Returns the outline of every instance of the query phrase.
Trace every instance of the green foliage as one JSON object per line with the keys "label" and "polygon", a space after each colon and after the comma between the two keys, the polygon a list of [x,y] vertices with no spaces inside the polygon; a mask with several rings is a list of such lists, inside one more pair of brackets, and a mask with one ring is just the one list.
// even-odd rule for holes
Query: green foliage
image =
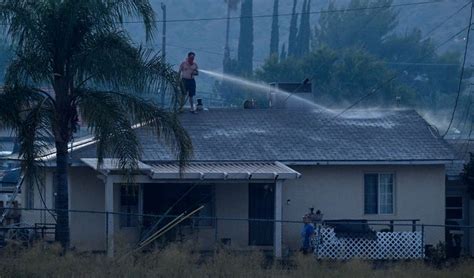
{"label": "green foliage", "polygon": [[300,21],[300,26],[298,31],[297,38],[296,51],[295,56],[300,57],[306,55],[309,51],[310,39],[311,35],[310,20],[310,9],[311,1],[304,0],[302,7],[302,11]]}
{"label": "green foliage", "polygon": [[292,16],[291,16],[289,33],[288,44],[288,56],[295,56],[296,54],[297,44],[297,40],[298,26],[297,28],[298,15],[296,11],[297,0],[293,0]]}
{"label": "green foliage", "polygon": [[[436,52],[434,41],[422,37],[421,31],[414,29],[402,35],[393,32],[397,25],[398,12],[389,6],[393,4],[393,0],[351,0],[346,6],[336,6],[336,1],[331,1],[321,14],[312,39],[312,53],[306,55],[301,45],[306,46],[307,39],[303,40],[301,36],[307,33],[306,15],[309,8],[304,6],[310,2],[304,1],[300,27],[296,37],[296,0],[294,0],[293,15],[291,20],[288,56],[282,55],[280,61],[270,58],[256,73],[257,78],[269,82],[283,81],[299,82],[305,78],[312,77],[317,101],[323,104],[330,105],[336,102],[351,102],[367,94],[380,85],[375,94],[364,100],[364,105],[385,105],[394,104],[396,97],[401,97],[401,104],[405,106],[432,109],[442,109],[453,100],[453,94],[456,93],[459,74],[459,53],[447,52],[441,54]],[[323,12],[330,10],[343,10],[340,12]],[[386,83],[395,77],[393,81]],[[462,102],[465,97],[461,96]]]}
{"label": "green foliage", "polygon": [[285,60],[287,56],[286,45],[287,44],[283,43],[280,54],[280,59],[281,61]]}
{"label": "green foliage", "polygon": [[5,76],[7,66],[13,55],[13,51],[11,50],[9,46],[4,43],[0,43],[0,83],[3,83],[4,81],[4,74]]}
{"label": "green foliage", "polygon": [[253,54],[254,46],[253,23],[253,0],[243,0],[241,6],[240,31],[239,41],[238,46],[238,55],[239,73],[244,76],[248,76],[252,75],[253,71]]}
{"label": "green foliage", "polygon": [[[397,25],[397,18],[398,14],[393,8],[375,9],[369,9],[373,7],[389,6],[393,4],[393,0],[351,0],[349,4],[345,7],[337,7],[334,0],[330,2],[326,11],[345,9],[343,12],[331,13],[322,13],[320,17],[318,25],[315,29],[314,46],[326,45],[334,49],[340,49],[350,47],[362,47],[372,53],[378,53],[382,47],[384,37],[391,33]],[[352,11],[352,9],[357,9],[357,11]]]}
{"label": "green foliage", "polygon": [[[70,0],[60,1],[40,0],[36,1],[22,0],[1,0],[0,5],[0,23],[5,27],[8,38],[15,50],[15,55],[7,70],[4,89],[0,94],[0,125],[13,129],[18,137],[23,169],[27,175],[33,176],[44,154],[50,154],[52,146],[56,153],[56,177],[58,185],[58,207],[57,238],[64,246],[68,246],[68,184],[67,180],[68,146],[72,139],[80,117],[99,141],[97,147],[99,161],[106,156],[118,158],[118,166],[128,173],[136,169],[141,153],[140,143],[131,125],[147,125],[153,128],[158,138],[163,138],[175,151],[182,166],[192,151],[190,139],[173,113],[174,104],[165,110],[151,100],[139,97],[139,95],[152,94],[164,85],[172,99],[178,99],[181,93],[176,74],[169,65],[162,62],[161,56],[134,46],[122,23],[126,19],[134,18],[142,21],[147,39],[153,38],[156,18],[148,0],[128,0],[106,1],[88,0],[80,1]],[[51,138],[55,146],[48,145],[37,138]],[[50,87],[55,93],[44,92],[41,87]]]}
{"label": "green foliage", "polygon": [[230,10],[236,10],[238,7],[238,3],[241,1],[239,0],[224,0]]}
{"label": "green foliage", "polygon": [[[312,52],[302,58],[290,57],[283,61],[279,61],[271,58],[266,61],[262,68],[256,71],[256,77],[261,80],[268,82],[299,82],[306,78],[310,78],[312,83],[316,101],[321,104],[329,106],[343,102],[353,102],[365,95],[370,91],[374,89],[374,84],[382,83],[393,75],[393,71],[389,69],[383,61],[368,53],[364,50],[359,48],[351,48],[340,51],[336,51],[326,47],[323,47]],[[389,106],[395,104],[395,100],[397,96],[402,96],[405,102],[411,103],[415,102],[415,97],[414,92],[397,82],[392,82],[382,87],[383,94],[380,94],[376,97],[371,98],[369,104],[373,104]]]}
{"label": "green foliage", "polygon": [[462,176],[464,183],[468,186],[468,190],[472,200],[473,198],[474,200],[474,153],[470,153],[470,161],[464,166],[464,170],[463,171]]}

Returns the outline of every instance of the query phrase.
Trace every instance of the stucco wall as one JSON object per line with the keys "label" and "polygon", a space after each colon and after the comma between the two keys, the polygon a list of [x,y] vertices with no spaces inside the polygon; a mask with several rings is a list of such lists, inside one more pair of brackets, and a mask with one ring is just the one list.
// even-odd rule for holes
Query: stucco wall
{"label": "stucco wall", "polygon": [[[383,219],[420,219],[420,223],[429,224],[443,224],[445,219],[444,205],[445,201],[445,175],[444,166],[307,166],[291,167],[302,174],[302,178],[298,180],[286,181],[283,186],[283,220],[300,220],[310,207],[321,210],[325,219],[366,219],[370,220]],[[395,174],[395,188],[394,213],[390,215],[364,215],[364,173],[373,173],[375,172],[389,172]],[[289,248],[294,248],[299,246],[301,225],[283,225],[283,245]],[[425,229],[425,243],[430,244],[435,244],[440,241],[444,241],[444,229]],[[290,204],[285,204],[289,198]],[[408,226],[405,230],[411,230]]]}
{"label": "stucco wall", "polygon": [[[301,220],[302,215],[306,213],[309,207],[322,210],[325,219],[420,219],[423,224],[443,224],[445,217],[445,187],[444,166],[305,166],[291,167],[302,174],[302,179],[287,181],[283,184],[283,220]],[[76,210],[86,210],[105,211],[105,184],[97,177],[97,172],[87,167],[75,167],[70,172],[70,208]],[[368,172],[390,172],[395,174],[395,210],[393,215],[364,215],[364,174]],[[105,219],[103,215],[79,213],[71,213],[71,244],[81,250],[103,250],[105,246]],[[248,218],[248,183],[216,183],[215,210],[217,217]],[[244,248],[248,246],[248,222],[220,221],[217,224],[217,239],[230,238],[232,247],[237,248]],[[301,224],[283,224],[283,248],[297,249],[299,245]],[[199,241],[203,246],[212,244],[216,236],[215,228],[204,228],[199,233]],[[427,244],[434,244],[444,239],[444,229],[427,229],[425,238]],[[52,174],[47,177],[45,194],[48,207],[52,207]],[[114,210],[119,211],[120,194],[119,185],[114,185]],[[116,236],[121,236],[121,232],[137,235],[135,231],[120,231],[118,216],[115,220]],[[35,192],[35,207],[40,207],[39,193]]]}
{"label": "stucco wall", "polygon": [[[39,182],[33,181],[32,185],[26,178],[22,186],[22,194],[20,194],[21,204],[21,208],[27,208],[27,186],[33,186],[33,200],[32,207],[28,207],[35,209],[53,208],[53,192],[52,187],[53,173],[51,169],[43,169],[38,177]],[[21,222],[33,225],[36,223],[47,223],[54,224],[55,221],[51,214],[44,210],[21,210]],[[46,238],[49,239],[53,239],[55,235],[47,235]]]}
{"label": "stucco wall", "polygon": [[[92,169],[87,167],[75,167],[70,170],[70,210],[105,211],[104,203],[105,199],[105,187],[103,181],[96,177],[98,173]],[[70,226],[71,246],[75,247],[79,250],[105,250],[105,214],[74,212],[70,212]]]}

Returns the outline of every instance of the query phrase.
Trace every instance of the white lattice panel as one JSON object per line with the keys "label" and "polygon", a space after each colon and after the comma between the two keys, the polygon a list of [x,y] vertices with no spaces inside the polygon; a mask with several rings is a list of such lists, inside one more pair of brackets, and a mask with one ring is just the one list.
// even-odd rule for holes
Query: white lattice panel
{"label": "white lattice panel", "polygon": [[422,232],[377,232],[375,240],[356,238],[337,238],[333,228],[321,228],[319,233],[314,238],[315,255],[319,258],[342,259],[360,258],[363,259],[409,259],[422,258],[424,253],[422,236]]}

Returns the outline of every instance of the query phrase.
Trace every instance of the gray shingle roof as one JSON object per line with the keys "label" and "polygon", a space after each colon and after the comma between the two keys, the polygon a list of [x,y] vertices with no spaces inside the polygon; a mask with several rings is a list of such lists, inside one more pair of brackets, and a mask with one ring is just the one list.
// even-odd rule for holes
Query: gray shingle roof
{"label": "gray shingle roof", "polygon": [[[335,115],[315,110],[261,109],[250,110],[232,109],[214,109],[197,114],[185,113],[180,116],[182,123],[192,137],[194,149],[193,161],[282,161],[286,162],[333,161],[409,161],[450,160],[454,158],[451,148],[429,125],[426,121],[413,110],[391,110],[349,111],[339,118],[330,120]],[[143,161],[174,160],[174,156],[161,144],[153,136],[149,130],[143,128],[137,131],[143,146]],[[78,158],[95,157],[95,145],[74,152],[73,157]]]}

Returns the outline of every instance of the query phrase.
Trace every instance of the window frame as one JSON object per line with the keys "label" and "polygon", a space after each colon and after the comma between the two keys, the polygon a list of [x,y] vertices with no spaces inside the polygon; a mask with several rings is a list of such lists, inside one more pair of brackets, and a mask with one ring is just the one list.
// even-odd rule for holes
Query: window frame
{"label": "window frame", "polygon": [[[396,173],[394,172],[364,172],[363,177],[363,197],[364,195],[363,204],[363,214],[366,215],[395,215],[396,209]],[[377,212],[375,213],[368,213],[366,212],[365,203],[366,194],[365,190],[366,182],[366,175],[377,175]],[[381,213],[381,178],[382,175],[391,175],[392,177],[392,212],[390,213]]]}
{"label": "window frame", "polygon": [[[465,219],[464,205],[465,205],[464,199],[463,196],[459,195],[452,195],[448,196],[449,195],[445,196],[445,215],[446,220],[461,221]],[[461,206],[457,207],[450,206],[448,207],[446,203],[447,199],[448,198],[460,198],[461,202]],[[454,209],[459,210],[460,208],[461,212],[461,218],[448,218],[447,213],[448,210],[456,210]]]}

